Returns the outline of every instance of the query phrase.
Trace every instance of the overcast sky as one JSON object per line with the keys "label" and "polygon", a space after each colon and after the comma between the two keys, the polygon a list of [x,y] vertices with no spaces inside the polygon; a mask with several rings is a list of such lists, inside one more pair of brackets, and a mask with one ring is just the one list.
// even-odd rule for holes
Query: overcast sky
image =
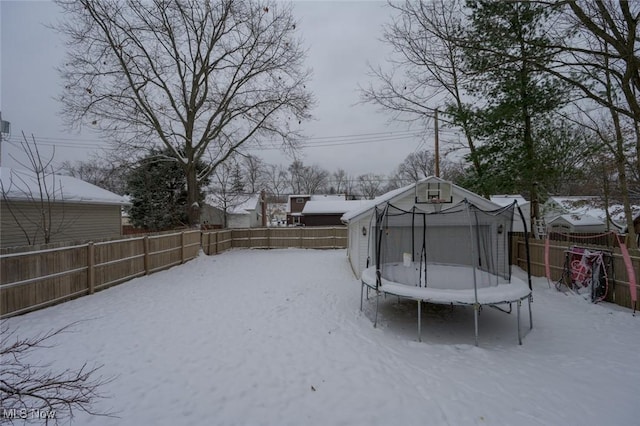
{"label": "overcast sky", "polygon": [[[389,174],[409,154],[418,148],[430,147],[431,143],[422,144],[421,137],[406,134],[407,125],[389,124],[387,115],[370,105],[354,105],[359,101],[358,85],[368,84],[367,63],[383,64],[389,50],[380,40],[382,25],[391,19],[390,11],[384,2],[364,1],[295,1],[294,12],[300,23],[299,30],[308,49],[308,64],[313,70],[314,75],[311,87],[318,101],[313,114],[315,119],[303,129],[310,139],[304,143],[317,146],[300,151],[300,158],[308,165],[317,164],[331,171],[342,168],[352,175],[367,173]],[[56,161],[86,159],[104,143],[99,141],[99,136],[84,130],[81,134],[65,131],[59,116],[60,105],[53,99],[61,92],[61,81],[55,68],[65,58],[63,39],[47,26],[61,18],[57,6],[49,2],[37,1],[0,1],[1,45],[1,83],[0,100],[2,119],[10,122],[12,133],[8,141],[2,142],[2,165],[16,167],[15,161],[9,157],[19,155],[16,146],[22,131],[37,138],[41,146],[48,147],[56,144]],[[287,165],[293,160],[277,150],[255,152],[267,162]],[[427,140],[434,138],[426,130]],[[420,131],[418,127],[412,127],[413,132]]]}

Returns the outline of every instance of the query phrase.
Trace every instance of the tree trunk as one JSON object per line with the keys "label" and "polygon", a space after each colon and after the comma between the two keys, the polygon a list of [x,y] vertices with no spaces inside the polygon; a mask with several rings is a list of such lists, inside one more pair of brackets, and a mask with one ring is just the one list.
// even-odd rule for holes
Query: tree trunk
{"label": "tree trunk", "polygon": [[189,224],[190,227],[198,227],[200,223],[199,189],[198,185],[196,168],[194,167],[188,167],[186,171],[187,183],[187,204]]}

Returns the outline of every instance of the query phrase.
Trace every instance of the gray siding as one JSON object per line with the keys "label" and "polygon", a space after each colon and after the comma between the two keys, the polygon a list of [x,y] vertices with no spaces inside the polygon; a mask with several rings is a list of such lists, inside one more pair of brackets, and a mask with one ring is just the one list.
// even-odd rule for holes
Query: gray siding
{"label": "gray siding", "polygon": [[[77,241],[83,241],[121,236],[121,208],[117,205],[103,205],[83,203],[56,203],[51,210],[52,216],[52,238],[50,242]],[[8,205],[3,200],[0,204],[0,247],[24,246],[28,244],[27,239],[10,212],[9,207],[14,211],[20,223],[34,240],[32,244],[44,244],[43,234],[37,225],[40,214],[34,203],[24,202],[12,202]]]}

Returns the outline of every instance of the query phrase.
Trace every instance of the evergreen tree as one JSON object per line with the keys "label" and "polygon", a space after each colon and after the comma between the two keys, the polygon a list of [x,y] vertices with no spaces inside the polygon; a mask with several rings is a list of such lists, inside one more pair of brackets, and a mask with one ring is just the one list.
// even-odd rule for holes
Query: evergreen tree
{"label": "evergreen tree", "polygon": [[[132,170],[127,179],[127,192],[131,197],[132,205],[129,212],[131,222],[134,226],[146,229],[150,231],[157,231],[169,229],[188,224],[187,185],[186,175],[178,163],[171,157],[168,149],[161,150],[152,150],[149,156],[140,161],[139,165]],[[199,201],[201,204],[204,196],[199,190]],[[202,163],[199,168],[204,169]]]}
{"label": "evergreen tree", "polygon": [[547,160],[554,145],[544,144],[551,139],[538,136],[551,115],[569,101],[565,87],[558,80],[539,70],[540,64],[550,62],[556,52],[551,48],[545,29],[555,9],[532,2],[500,2],[484,0],[468,0],[467,5],[471,11],[470,24],[464,41],[465,60],[469,72],[475,77],[469,87],[471,93],[479,99],[480,106],[469,111],[472,116],[473,130],[476,136],[484,141],[469,160],[481,164],[481,173],[475,173],[471,180],[473,189],[486,194],[500,192],[522,192],[528,194],[532,202],[532,218],[538,218],[539,185],[549,173]]}

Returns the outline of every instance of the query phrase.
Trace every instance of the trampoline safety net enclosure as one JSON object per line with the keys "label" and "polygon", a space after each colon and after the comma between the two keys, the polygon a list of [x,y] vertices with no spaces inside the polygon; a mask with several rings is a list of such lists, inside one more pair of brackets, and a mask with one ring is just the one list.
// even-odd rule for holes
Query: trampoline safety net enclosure
{"label": "trampoline safety net enclosure", "polygon": [[[510,252],[510,234],[515,214],[522,214],[515,203],[499,209],[490,211],[484,210],[465,200],[441,211],[428,212],[415,205],[408,211],[387,203],[375,208],[375,227],[370,240],[371,261],[362,276],[362,284],[380,292],[432,303],[473,305],[476,312],[476,345],[477,341],[477,314],[482,305],[518,304],[518,339],[521,343],[519,322],[521,301],[528,298],[531,326],[530,285],[511,275]],[[376,299],[376,323],[378,301]],[[420,317],[418,327],[420,340]],[[420,316],[420,302],[418,306]]]}

